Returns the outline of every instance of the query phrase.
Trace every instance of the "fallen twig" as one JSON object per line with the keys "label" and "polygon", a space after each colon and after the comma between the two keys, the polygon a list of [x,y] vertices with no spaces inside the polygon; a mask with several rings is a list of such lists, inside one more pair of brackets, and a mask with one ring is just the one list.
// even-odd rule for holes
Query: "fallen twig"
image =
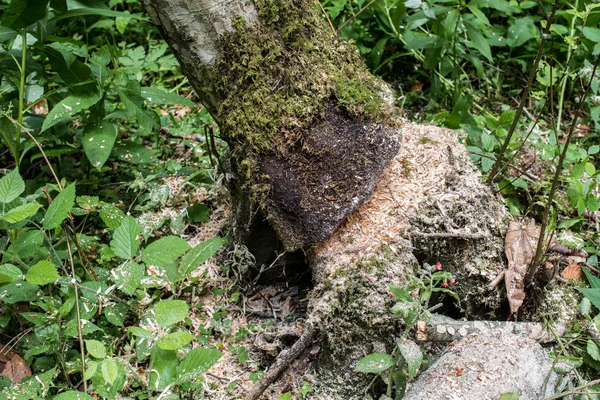
{"label": "fallen twig", "polygon": [[304,352],[313,341],[317,333],[317,328],[311,325],[308,325],[304,333],[294,344],[289,350],[283,351],[279,354],[277,358],[263,378],[255,385],[246,397],[246,400],[257,400],[266,389],[278,379],[281,374],[285,371],[298,356]]}

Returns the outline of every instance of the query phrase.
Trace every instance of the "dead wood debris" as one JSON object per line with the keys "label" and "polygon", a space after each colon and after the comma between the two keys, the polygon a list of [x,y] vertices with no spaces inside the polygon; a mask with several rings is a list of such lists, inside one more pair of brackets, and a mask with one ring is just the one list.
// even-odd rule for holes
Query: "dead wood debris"
{"label": "dead wood debris", "polygon": [[246,400],[257,400],[267,388],[278,379],[281,374],[290,366],[292,362],[306,350],[312,343],[316,337],[318,329],[314,326],[308,325],[304,333],[289,350],[282,351],[263,378],[255,385],[246,397]]}

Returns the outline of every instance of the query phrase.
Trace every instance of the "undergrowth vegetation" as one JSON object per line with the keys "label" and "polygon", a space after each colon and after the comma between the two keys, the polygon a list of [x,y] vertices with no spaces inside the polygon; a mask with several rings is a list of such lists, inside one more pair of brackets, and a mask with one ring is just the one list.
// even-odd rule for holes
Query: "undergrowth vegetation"
{"label": "undergrowth vegetation", "polygon": [[[0,380],[0,399],[85,399],[92,393],[105,398],[196,398],[210,390],[202,375],[226,353],[250,371],[250,381],[261,377],[260,364],[249,356],[243,340],[265,327],[254,324],[236,328],[229,310],[242,296],[234,281],[225,279],[216,288],[203,278],[214,272],[204,265],[226,242],[216,219],[221,186],[217,165],[226,149],[208,113],[198,104],[176,60],[136,0],[0,0],[0,346],[4,357],[17,351],[35,376],[15,386],[7,376]],[[600,74],[594,73],[600,51],[600,4],[592,1],[422,0],[325,0],[321,2],[336,30],[356,44],[371,71],[391,83],[399,95],[397,102],[407,117],[466,131],[464,141],[474,160],[505,199],[512,214],[536,216],[565,243],[586,250],[590,267],[598,267],[599,241]],[[583,335],[559,355],[579,366],[583,360],[600,372],[600,349]],[[592,289],[582,292],[600,309],[599,282],[591,280]],[[589,323],[600,326],[599,318],[586,302],[581,308]],[[203,308],[202,296],[208,293],[220,301]],[[311,386],[306,383],[299,394],[308,395]],[[221,274],[237,273],[222,266]],[[416,373],[408,363],[411,378]]]}

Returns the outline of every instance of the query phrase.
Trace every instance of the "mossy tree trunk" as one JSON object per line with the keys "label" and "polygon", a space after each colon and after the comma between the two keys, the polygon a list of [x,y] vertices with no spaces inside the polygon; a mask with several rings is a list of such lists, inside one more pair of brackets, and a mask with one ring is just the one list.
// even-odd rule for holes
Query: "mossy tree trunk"
{"label": "mossy tree trunk", "polygon": [[459,279],[455,289],[461,297],[478,299],[478,311],[491,313],[503,299],[485,289],[501,267],[505,210],[484,184],[454,132],[432,128],[424,132],[417,127],[404,123],[402,138],[390,90],[368,73],[352,45],[340,39],[323,20],[313,0],[144,0],[146,8],[172,49],[201,100],[220,126],[222,136],[230,146],[229,158],[234,179],[230,186],[234,207],[232,239],[245,244],[256,254],[274,251],[254,244],[277,241],[265,236],[265,225],[271,226],[286,250],[308,249],[315,288],[310,299],[308,321],[320,327],[319,398],[338,399],[362,398],[373,377],[353,371],[357,361],[372,352],[391,352],[400,325],[389,311],[394,302],[387,285],[405,285],[424,263],[440,262]]}
{"label": "mossy tree trunk", "polygon": [[230,145],[230,159],[235,179],[233,194],[236,220],[234,238],[245,238],[254,215],[268,220],[287,250],[299,249],[326,239],[347,215],[355,209],[369,196],[382,169],[398,151],[399,144],[391,135],[395,125],[394,111],[382,97],[386,87],[368,74],[353,47],[336,36],[318,13],[313,0],[256,1],[145,0],[146,9],[165,37],[202,102],[220,126],[222,136]]}

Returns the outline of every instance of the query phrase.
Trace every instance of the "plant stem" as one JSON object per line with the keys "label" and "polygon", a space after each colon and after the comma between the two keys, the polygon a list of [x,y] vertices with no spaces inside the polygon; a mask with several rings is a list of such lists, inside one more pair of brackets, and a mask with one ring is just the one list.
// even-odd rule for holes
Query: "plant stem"
{"label": "plant stem", "polygon": [[[20,71],[21,75],[20,77],[19,96],[18,113],[17,118],[18,122],[22,127],[24,108],[25,85],[26,79],[26,65],[27,43],[27,31],[24,27],[21,34],[22,38],[22,53]],[[15,148],[16,150],[14,155],[15,161],[16,169],[18,169],[20,164],[20,152],[21,146],[20,142],[21,136],[21,128],[17,127],[16,133]]]}
{"label": "plant stem", "polygon": [[549,35],[549,30],[560,2],[559,0],[555,0],[550,14],[548,18],[542,35],[540,44],[536,58],[532,67],[526,87],[525,87],[517,110],[505,140],[500,150],[497,158],[491,170],[487,180],[488,184],[492,182],[502,164],[504,158],[504,154],[508,148],[511,138],[514,133],[526,102],[529,96],[529,92],[537,73],[538,66],[544,51],[547,36]]}
{"label": "plant stem", "polygon": [[591,77],[582,94],[577,109],[574,114],[571,125],[567,134],[563,150],[560,154],[559,160],[555,171],[550,192],[548,196],[548,200],[544,212],[535,256],[533,261],[528,267],[525,282],[530,282],[534,275],[538,267],[543,251],[545,244],[546,229],[548,224],[549,215],[552,204],[558,185],[559,178],[561,174],[563,165],[570,142],[578,120],[578,116],[588,94],[599,64],[600,64],[600,55],[597,59],[592,71]]}

